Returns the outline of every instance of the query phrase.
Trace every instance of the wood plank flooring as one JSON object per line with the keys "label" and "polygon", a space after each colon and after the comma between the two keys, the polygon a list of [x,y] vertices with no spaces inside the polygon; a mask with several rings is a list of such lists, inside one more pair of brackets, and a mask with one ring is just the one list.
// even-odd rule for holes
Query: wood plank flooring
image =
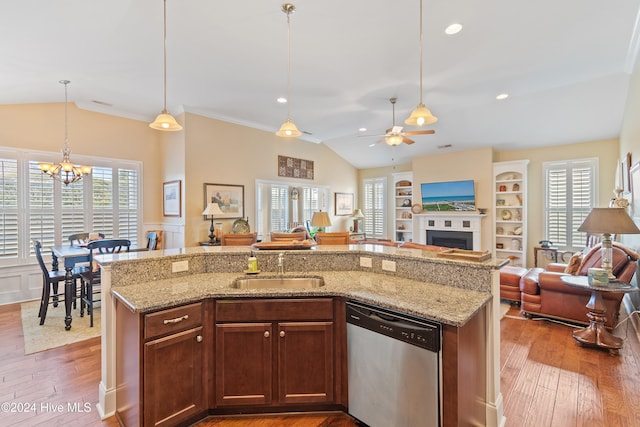
{"label": "wood plank flooring", "polygon": [[[611,356],[606,352],[578,346],[571,337],[572,328],[547,321],[526,320],[519,318],[518,309],[513,307],[501,322],[501,387],[507,421],[506,426],[567,427],[588,425],[609,427],[640,426],[640,343],[628,321],[616,329],[616,335],[625,338],[625,346],[618,356]],[[100,338],[25,356],[24,349],[19,304],[0,305],[0,402],[35,404],[37,412],[7,413],[0,410],[0,426],[118,426],[115,416],[101,422],[95,407],[98,399],[98,385],[100,378]],[[221,417],[211,417],[197,424],[198,427],[326,427],[352,427],[356,425],[349,417],[336,414],[310,414],[306,415]]]}

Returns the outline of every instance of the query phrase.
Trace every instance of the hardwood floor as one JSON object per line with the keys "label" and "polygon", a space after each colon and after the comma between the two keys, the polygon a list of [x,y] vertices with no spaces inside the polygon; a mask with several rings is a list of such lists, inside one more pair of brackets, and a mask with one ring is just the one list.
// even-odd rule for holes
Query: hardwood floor
{"label": "hardwood floor", "polygon": [[[633,328],[627,321],[616,329],[616,335],[624,337],[625,345],[618,356],[610,356],[607,352],[578,346],[571,337],[572,328],[547,321],[527,320],[519,318],[519,311],[513,307],[501,322],[501,384],[507,426],[551,426],[566,427],[588,425],[613,427],[640,426],[640,344]],[[29,404],[29,409],[35,408],[37,412],[8,413],[0,411],[0,426],[118,426],[115,416],[101,422],[95,407],[98,399],[98,383],[100,379],[100,339],[96,338],[79,343],[30,355],[24,355],[24,349],[19,304],[0,306],[0,402]],[[356,425],[349,417],[336,414],[308,414],[308,415],[220,417],[211,417],[197,424],[198,427],[329,427],[352,427]]]}

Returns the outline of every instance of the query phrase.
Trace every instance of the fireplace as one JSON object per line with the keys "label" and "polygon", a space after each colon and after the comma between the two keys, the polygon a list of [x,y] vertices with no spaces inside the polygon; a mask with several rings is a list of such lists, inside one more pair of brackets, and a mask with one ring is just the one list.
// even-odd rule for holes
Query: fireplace
{"label": "fireplace", "polygon": [[469,250],[473,250],[473,232],[448,231],[428,230],[426,232],[426,238],[427,244],[437,246]]}
{"label": "fireplace", "polygon": [[[481,221],[487,215],[472,212],[438,213],[432,212],[424,214],[414,214],[414,234],[418,240],[417,243],[428,244],[461,249],[462,248],[477,251],[481,251]],[[432,237],[428,237],[434,232],[437,239],[435,243]]]}

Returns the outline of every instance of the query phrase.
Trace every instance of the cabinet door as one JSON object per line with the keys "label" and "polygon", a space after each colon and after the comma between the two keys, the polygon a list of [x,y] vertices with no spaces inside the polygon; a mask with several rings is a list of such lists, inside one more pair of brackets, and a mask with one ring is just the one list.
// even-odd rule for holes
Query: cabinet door
{"label": "cabinet door", "polygon": [[283,322],[278,324],[278,369],[278,403],[311,403],[334,402],[334,349],[333,322]]}
{"label": "cabinet door", "polygon": [[215,332],[216,336],[215,363],[216,369],[215,386],[216,402],[217,406],[240,405],[267,405],[272,403],[272,323],[268,323],[241,323],[217,324]]}
{"label": "cabinet door", "polygon": [[203,394],[205,379],[203,373],[203,358],[204,354],[202,341],[203,331],[202,326],[144,343],[144,426],[175,425],[205,411]]}

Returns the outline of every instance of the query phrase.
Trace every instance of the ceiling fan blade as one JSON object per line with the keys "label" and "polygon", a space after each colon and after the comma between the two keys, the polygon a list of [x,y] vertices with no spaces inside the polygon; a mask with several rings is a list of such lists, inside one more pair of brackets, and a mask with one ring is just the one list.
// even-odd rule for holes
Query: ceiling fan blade
{"label": "ceiling fan blade", "polygon": [[435,130],[423,130],[419,131],[412,131],[404,132],[405,135],[418,135],[431,134],[435,134]]}
{"label": "ceiling fan blade", "polygon": [[413,144],[414,142],[414,141],[404,136],[402,138],[403,142],[409,145]]}

